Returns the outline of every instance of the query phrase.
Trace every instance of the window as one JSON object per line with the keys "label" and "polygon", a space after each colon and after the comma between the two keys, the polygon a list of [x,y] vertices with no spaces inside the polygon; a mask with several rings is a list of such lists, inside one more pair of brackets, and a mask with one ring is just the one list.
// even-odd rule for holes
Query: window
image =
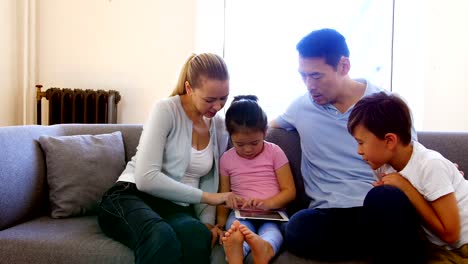
{"label": "window", "polygon": [[329,0],[325,1],[307,0],[225,0],[225,11],[224,56],[229,66],[231,77],[231,97],[241,94],[256,94],[259,98],[259,102],[271,120],[282,113],[293,99],[307,91],[297,71],[297,52],[295,48],[298,41],[312,30],[328,27],[336,29],[345,36],[350,50],[351,70],[349,75],[353,78],[366,78],[375,84],[390,90],[391,84],[392,34],[393,0]]}

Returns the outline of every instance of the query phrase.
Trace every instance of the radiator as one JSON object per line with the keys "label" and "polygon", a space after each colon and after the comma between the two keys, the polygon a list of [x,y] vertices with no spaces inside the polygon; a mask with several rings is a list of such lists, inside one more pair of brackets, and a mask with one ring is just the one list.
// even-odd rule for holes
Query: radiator
{"label": "radiator", "polygon": [[119,92],[114,90],[102,90],[82,89],[60,88],[52,87],[45,91],[41,91],[43,85],[36,85],[37,113],[37,124],[42,124],[42,97],[48,100],[48,125],[68,123],[117,123],[117,105],[121,98]]}

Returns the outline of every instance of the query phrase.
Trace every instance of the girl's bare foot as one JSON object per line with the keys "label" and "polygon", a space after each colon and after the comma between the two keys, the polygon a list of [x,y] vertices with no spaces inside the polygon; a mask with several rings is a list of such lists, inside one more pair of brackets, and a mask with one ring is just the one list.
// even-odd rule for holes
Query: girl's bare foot
{"label": "girl's bare foot", "polygon": [[226,230],[224,236],[230,236],[230,234],[236,231],[237,230],[238,230],[240,223],[238,220],[235,220],[231,226]]}
{"label": "girl's bare foot", "polygon": [[244,256],[243,253],[243,249],[244,235],[240,232],[239,227],[240,223],[236,220],[222,238],[223,245],[226,256],[226,259],[229,264],[242,264]]}
{"label": "girl's bare foot", "polygon": [[268,264],[270,260],[274,257],[274,253],[273,248],[270,243],[269,243],[253,232],[244,225],[239,225],[239,229],[248,245],[250,246],[253,258],[255,264]]}

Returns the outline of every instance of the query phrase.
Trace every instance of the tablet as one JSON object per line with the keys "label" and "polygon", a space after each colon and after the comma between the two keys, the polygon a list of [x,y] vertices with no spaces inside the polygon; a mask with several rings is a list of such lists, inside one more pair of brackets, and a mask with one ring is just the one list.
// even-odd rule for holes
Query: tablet
{"label": "tablet", "polygon": [[274,211],[252,210],[242,210],[236,209],[235,212],[235,217],[239,219],[259,219],[263,220],[282,221],[288,221],[289,219],[285,212],[281,211]]}

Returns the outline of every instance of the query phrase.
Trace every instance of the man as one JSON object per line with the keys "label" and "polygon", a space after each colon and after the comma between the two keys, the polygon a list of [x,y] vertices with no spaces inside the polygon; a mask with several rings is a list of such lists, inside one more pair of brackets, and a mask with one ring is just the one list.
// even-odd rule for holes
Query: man
{"label": "man", "polygon": [[373,188],[372,184],[375,180],[373,172],[357,153],[356,143],[347,130],[348,117],[355,103],[364,96],[383,90],[362,79],[354,80],[348,76],[350,68],[349,52],[344,36],[332,29],[322,29],[311,32],[296,45],[299,55],[299,71],[308,90],[306,94],[295,100],[283,114],[271,122],[271,126],[290,130],[296,129],[300,136],[302,151],[301,169],[307,196],[311,199],[309,207],[294,214],[285,228],[286,245],[290,251],[301,257],[329,260],[338,259],[371,258],[374,263],[424,263],[424,241],[420,235],[421,228],[417,213],[403,192],[392,186],[381,186]]}

